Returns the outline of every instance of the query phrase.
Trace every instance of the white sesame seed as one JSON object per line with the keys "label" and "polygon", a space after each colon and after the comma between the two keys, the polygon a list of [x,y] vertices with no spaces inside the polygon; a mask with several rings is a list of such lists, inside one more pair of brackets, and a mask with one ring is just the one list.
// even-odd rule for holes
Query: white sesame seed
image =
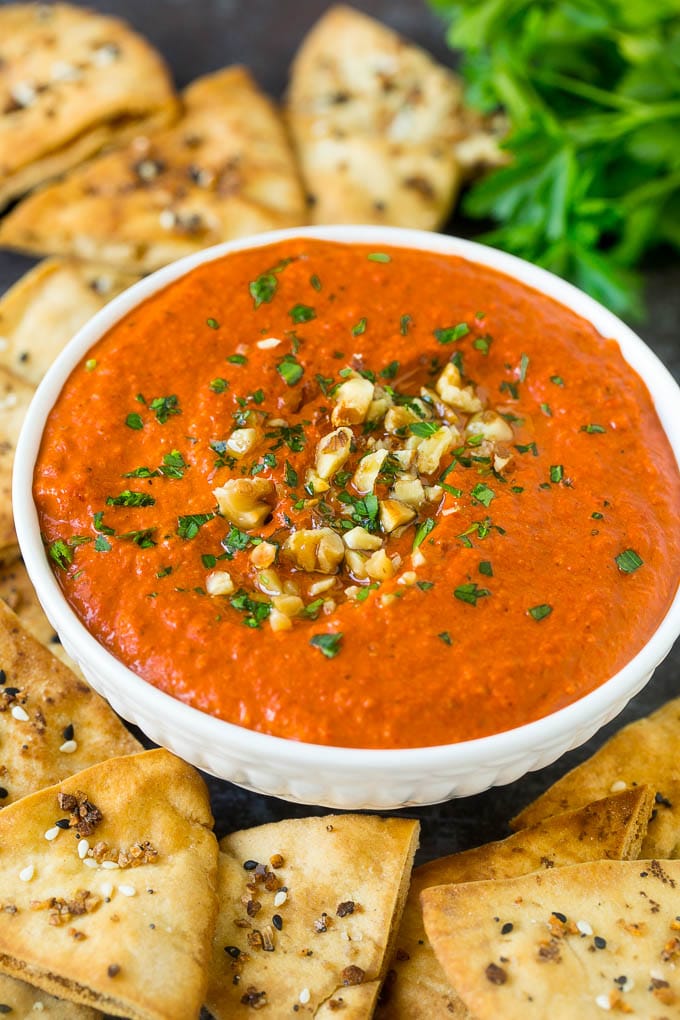
{"label": "white sesame seed", "polygon": [[63,743],[59,748],[60,752],[67,754],[73,754],[77,749],[78,745],[75,740],[68,740]]}
{"label": "white sesame seed", "polygon": [[617,780],[612,784],[610,788],[610,792],[613,793],[621,792],[627,789],[627,783],[621,780]]}
{"label": "white sesame seed", "polygon": [[29,864],[19,872],[19,877],[21,881],[26,882],[31,881],[34,876],[35,869],[33,864]]}
{"label": "white sesame seed", "polygon": [[257,341],[256,346],[261,349],[271,349],[276,347],[281,344],[282,341],[280,339],[273,337],[269,337]]}
{"label": "white sesame seed", "polygon": [[607,1011],[611,1010],[611,1003],[610,998],[608,994],[603,994],[596,997],[595,1002],[598,1007],[602,1009]]}
{"label": "white sesame seed", "polygon": [[17,404],[18,398],[16,392],[9,392],[4,398],[0,399],[0,409],[4,410],[6,409],[8,410],[14,408]]}
{"label": "white sesame seed", "polygon": [[16,82],[10,89],[10,93],[15,102],[20,106],[25,108],[30,106],[35,102],[36,96],[36,89],[28,82]]}
{"label": "white sesame seed", "polygon": [[587,921],[583,920],[576,921],[576,925],[580,933],[587,936],[593,936],[593,930],[591,926]]}
{"label": "white sesame seed", "polygon": [[97,48],[93,54],[93,62],[98,66],[105,66],[110,64],[117,60],[120,54],[119,47],[114,43],[105,43]]}
{"label": "white sesame seed", "polygon": [[131,885],[118,885],[118,891],[125,896],[132,897],[136,895],[136,888]]}
{"label": "white sesame seed", "polygon": [[176,214],[170,209],[165,209],[160,213],[159,220],[160,225],[163,229],[170,230],[174,228],[176,224]]}
{"label": "white sesame seed", "polygon": [[58,826],[55,826],[50,828],[45,832],[44,836],[46,840],[51,841],[55,840],[58,836],[61,830]]}
{"label": "white sesame seed", "polygon": [[309,988],[303,988],[299,995],[299,1000],[301,1004],[306,1004],[310,1001],[311,995]]}
{"label": "white sesame seed", "polygon": [[627,977],[624,983],[619,986],[623,992],[629,992],[635,987],[635,983],[633,979],[629,977]]}
{"label": "white sesame seed", "polygon": [[33,1004],[32,1011],[37,1012],[43,1012],[45,1008],[43,1002],[38,1000]]}
{"label": "white sesame seed", "polygon": [[9,341],[4,337],[0,337],[0,351],[4,351],[8,349],[9,345]]}
{"label": "white sesame seed", "polygon": [[22,706],[18,705],[14,705],[11,709],[11,714],[16,720],[25,722],[29,720],[29,715]]}
{"label": "white sesame seed", "polygon": [[98,867],[97,863],[95,859],[86,856],[83,860],[83,864],[89,868],[94,869]]}
{"label": "white sesame seed", "polygon": [[284,890],[279,890],[276,894],[273,901],[275,907],[280,907],[286,902],[287,898],[287,894]]}
{"label": "white sesame seed", "polygon": [[104,860],[101,864],[102,869],[111,870],[117,869],[120,867],[116,861]]}
{"label": "white sesame seed", "polygon": [[105,897],[111,897],[114,888],[112,883],[108,882],[103,882],[100,888],[102,895]]}
{"label": "white sesame seed", "polygon": [[650,978],[657,980],[665,980],[664,972],[657,968],[651,968],[650,971]]}
{"label": "white sesame seed", "polygon": [[51,77],[53,81],[73,81],[78,80],[81,76],[80,70],[72,64],[62,61],[58,61],[52,65],[51,72]]}
{"label": "white sesame seed", "polygon": [[89,840],[83,838],[78,842],[77,847],[77,851],[79,856],[81,860],[85,858],[90,848]]}

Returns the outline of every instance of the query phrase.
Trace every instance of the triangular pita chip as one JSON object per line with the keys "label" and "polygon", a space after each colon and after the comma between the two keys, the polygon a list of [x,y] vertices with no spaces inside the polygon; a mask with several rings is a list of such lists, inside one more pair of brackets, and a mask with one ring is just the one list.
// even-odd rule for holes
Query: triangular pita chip
{"label": "triangular pita chip", "polygon": [[114,273],[109,270],[75,261],[56,259],[45,260],[22,277],[0,300],[0,364],[36,386],[65,345],[86,322],[113,297],[136,281],[138,277]]}
{"label": "triangular pita chip", "polygon": [[67,254],[101,261],[131,272],[146,272],[212,244],[274,228],[299,225],[305,221],[304,199],[293,157],[280,116],[243,67],[233,67],[197,80],[184,93],[184,114],[173,127],[133,140],[130,144],[103,155],[25,200],[5,218],[0,227],[0,244],[33,252]]}
{"label": "triangular pita chip", "polygon": [[34,394],[34,387],[0,365],[0,564],[10,562],[18,557],[19,553],[12,512],[12,501],[11,497],[14,456],[19,435],[28,406]]}
{"label": "triangular pita chip", "polygon": [[25,3],[0,5],[0,33],[2,64],[0,68],[0,181],[0,207],[45,180],[72,168],[114,139],[124,140],[142,127],[167,123],[175,113],[174,91],[165,64],[149,44],[120,20],[67,4],[41,4]]}
{"label": "triangular pita chip", "polygon": [[24,630],[16,616],[0,601],[0,758],[0,805],[7,805],[50,784],[57,782],[84,768],[114,756],[132,754],[140,750],[139,744],[102,698]]}
{"label": "triangular pita chip", "polygon": [[[292,66],[287,115],[309,198],[311,220],[315,223],[374,223],[434,229],[447,220],[464,172],[455,146],[471,132],[470,115],[463,110],[461,81],[424,51],[404,40],[388,27],[348,6],[332,6],[305,38]],[[475,160],[482,150],[477,142]]]}
{"label": "triangular pita chip", "polygon": [[515,829],[521,829],[556,813],[575,808],[614,791],[646,784],[656,792],[656,811],[641,849],[641,857],[680,858],[680,701],[679,697],[667,703],[650,716],[632,723],[619,731],[594,755],[555,783],[540,797],[521,812],[510,824]]}
{"label": "triangular pita chip", "polygon": [[[206,788],[197,771],[163,749],[104,762],[6,808],[0,816],[0,970],[70,1000],[135,1020],[197,1020],[204,992],[217,903],[215,893],[217,850]],[[60,829],[56,822],[71,820],[73,828]]]}
{"label": "triangular pita chip", "polygon": [[503,840],[437,860],[415,869],[396,943],[396,951],[389,980],[384,993],[384,1006],[376,1015],[391,1020],[446,1020],[468,1017],[468,1011],[447,980],[426,938],[419,896],[423,890],[438,885],[515,877],[532,872],[599,859],[633,859],[638,855],[653,806],[653,791],[645,787],[615,795],[576,811],[557,816]]}
{"label": "triangular pita chip", "polygon": [[44,1020],[102,1020],[103,1014],[89,1007],[76,1005],[71,1002],[56,998],[22,981],[0,974],[0,1014],[9,1014],[9,1020],[38,1020],[38,1016]]}
{"label": "triangular pita chip", "polygon": [[422,892],[426,932],[447,975],[477,1020],[601,1020],[604,1013],[628,1014],[648,1020],[670,1020],[680,1015],[680,861],[598,861],[507,880],[441,886]]}
{"label": "triangular pita chip", "polygon": [[207,1006],[217,1020],[248,1018],[253,1008],[267,1007],[272,1016],[287,1016],[299,1012],[321,1017],[337,1013],[348,1020],[370,1018],[388,957],[387,953],[403,910],[419,828],[413,820],[362,815],[341,815],[287,820],[232,834],[221,841],[219,880],[220,910],[214,942]]}
{"label": "triangular pita chip", "polygon": [[55,631],[46,616],[41,606],[22,560],[17,560],[10,564],[0,567],[0,598],[16,615],[19,621],[29,634],[46,647],[66,665],[80,676],[80,671],[75,663],[66,652]]}

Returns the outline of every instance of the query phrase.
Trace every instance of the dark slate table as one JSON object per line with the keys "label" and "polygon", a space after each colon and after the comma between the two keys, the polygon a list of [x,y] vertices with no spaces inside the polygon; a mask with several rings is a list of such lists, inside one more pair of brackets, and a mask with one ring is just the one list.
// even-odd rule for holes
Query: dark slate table
{"label": "dark slate table", "polygon": [[[163,52],[181,88],[198,75],[238,61],[249,66],[262,87],[276,98],[284,91],[289,63],[303,34],[330,5],[326,0],[162,0],[144,3],[133,0],[89,0],[81,5],[124,16]],[[420,862],[507,835],[507,820],[563,773],[594,752],[620,726],[652,711],[680,691],[680,641],[642,693],[629,704],[617,719],[578,750],[571,752],[553,765],[505,787],[493,789],[481,795],[404,812],[419,817],[422,825]],[[648,320],[636,329],[680,381],[680,260],[672,261],[667,255],[658,254],[646,269]],[[218,834],[278,819],[325,813],[325,808],[299,806],[250,793],[225,782],[209,779]],[[354,0],[354,5],[379,18],[429,50],[438,58],[451,64],[453,57],[444,44],[442,27],[421,0]],[[0,291],[4,290],[34,263],[29,259],[0,251]],[[454,216],[446,230],[468,237],[475,232],[475,225]]]}

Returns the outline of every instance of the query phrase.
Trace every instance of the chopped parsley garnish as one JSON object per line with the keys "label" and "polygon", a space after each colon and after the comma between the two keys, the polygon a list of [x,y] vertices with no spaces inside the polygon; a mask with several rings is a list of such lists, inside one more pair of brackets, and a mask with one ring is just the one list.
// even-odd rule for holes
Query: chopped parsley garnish
{"label": "chopped parsley garnish", "polygon": [[211,329],[216,330],[220,328],[219,322],[213,317],[208,317],[206,323]]}
{"label": "chopped parsley garnish", "polygon": [[289,314],[295,324],[301,324],[312,320],[316,318],[316,312],[314,308],[304,304],[298,303],[289,310]]}
{"label": "chopped parsley garnish", "polygon": [[307,605],[304,608],[301,615],[314,620],[318,617],[319,613],[323,607],[324,602],[324,598],[318,598]]}
{"label": "chopped parsley garnish", "polygon": [[316,373],[315,379],[319,385],[320,389],[324,396],[329,396],[334,385],[333,377],[326,377]]}
{"label": "chopped parsley garnish", "polygon": [[124,533],[117,536],[120,540],[131,542],[141,548],[144,549],[155,547],[157,543],[152,537],[156,529],[153,528],[149,529],[145,529]]}
{"label": "chopped parsley garnish", "polygon": [[372,591],[379,589],[380,585],[377,581],[359,589],[354,597],[355,601],[362,602],[366,601]]}
{"label": "chopped parsley garnish", "polygon": [[351,331],[352,335],[356,337],[364,334],[366,330],[367,326],[367,317],[363,317],[352,327]]}
{"label": "chopped parsley garnish", "polygon": [[502,393],[506,392],[510,395],[512,399],[517,400],[519,399],[519,391],[516,384],[507,380],[503,380],[500,384],[499,391]]}
{"label": "chopped parsley garnish", "polygon": [[340,652],[343,636],[342,632],[335,634],[324,634],[314,635],[310,640],[310,645],[319,649],[326,658],[332,659]]}
{"label": "chopped parsley garnish", "polygon": [[548,604],[541,604],[536,606],[535,606],[528,609],[528,613],[534,620],[539,621],[545,618],[551,614],[553,610],[552,606]]}
{"label": "chopped parsley garnish", "polygon": [[110,551],[112,547],[110,543],[106,537],[102,534],[97,536],[94,545],[94,551],[102,553],[100,552],[106,553]]}
{"label": "chopped parsley garnish", "polygon": [[597,434],[606,433],[606,428],[598,424],[589,424],[581,426],[580,431],[585,432],[589,434]]}
{"label": "chopped parsley garnish", "polygon": [[229,382],[222,377],[217,377],[210,382],[209,387],[212,391],[218,394],[224,393],[229,386]]}
{"label": "chopped parsley garnish", "polygon": [[299,481],[297,471],[292,466],[287,459],[284,466],[284,483],[290,488],[297,488]]}
{"label": "chopped parsley garnish", "polygon": [[488,355],[493,339],[490,335],[483,335],[474,339],[472,344],[473,348],[480,351],[484,356]]}
{"label": "chopped parsley garnish", "polygon": [[132,412],[126,416],[125,423],[128,427],[134,430],[141,430],[144,426],[141,416],[136,412]]}
{"label": "chopped parsley garnish", "polygon": [[164,455],[163,460],[163,464],[159,469],[161,474],[172,479],[181,479],[189,466],[185,461],[181,453],[177,450],[173,450],[169,453]]}
{"label": "chopped parsley garnish", "polygon": [[156,574],[156,578],[160,579],[167,576],[171,574],[173,569],[172,566],[165,566],[160,569]]}
{"label": "chopped parsley garnish", "polygon": [[550,481],[553,483],[560,483],[563,479],[563,465],[552,465],[550,468]]}
{"label": "chopped parsley garnish", "polygon": [[202,564],[205,568],[210,570],[214,568],[217,563],[217,559],[215,555],[211,554],[203,554],[201,557]]}
{"label": "chopped parsley garnish", "polygon": [[104,511],[97,511],[93,516],[93,526],[95,530],[102,534],[109,535],[115,535],[115,530],[112,528],[104,524],[103,519]]}
{"label": "chopped parsley garnish", "polygon": [[409,330],[413,320],[409,314],[405,314],[400,317],[400,333],[402,336],[406,336],[409,334]]}
{"label": "chopped parsley garnish", "polygon": [[549,404],[544,402],[540,404],[540,408],[543,414],[547,417],[551,417],[553,416],[551,408]]}
{"label": "chopped parsley garnish", "polygon": [[211,450],[218,455],[213,467],[217,469],[224,467],[233,468],[238,460],[227,452],[228,448],[226,440],[212,440],[209,444]]}
{"label": "chopped parsley garnish", "polygon": [[298,424],[291,426],[277,426],[264,434],[266,439],[274,439],[277,441],[269,448],[275,451],[286,445],[291,452],[300,452],[304,449],[306,442],[303,424]]}
{"label": "chopped parsley garnish", "polygon": [[432,518],[426,518],[419,526],[416,531],[413,542],[413,550],[417,549],[432,531],[436,524],[435,520]]}
{"label": "chopped parsley garnish", "polygon": [[438,422],[424,421],[409,424],[409,431],[414,435],[423,438],[427,438],[433,435],[440,430],[441,426]]}
{"label": "chopped parsley garnish", "polygon": [[471,495],[474,500],[488,508],[490,504],[496,496],[494,491],[483,483],[479,482],[471,491]]}
{"label": "chopped parsley garnish", "polygon": [[478,567],[479,573],[485,576],[493,577],[493,570],[492,565],[490,561],[480,561]]}
{"label": "chopped parsley garnish", "polygon": [[491,518],[487,517],[482,521],[475,521],[462,533],[456,537],[464,539],[468,536],[475,533],[480,540],[484,540],[490,534],[492,530],[496,530],[501,535],[505,534],[505,529],[492,523]]}
{"label": "chopped parsley garnish", "polygon": [[532,442],[527,444],[521,445],[516,445],[515,448],[520,454],[532,453],[532,455],[536,457],[539,455],[537,446],[535,442]]}
{"label": "chopped parsley garnish", "polygon": [[471,582],[458,586],[454,591],[454,597],[466,603],[476,606],[477,602],[480,598],[487,597],[492,593],[487,589],[479,588],[476,582]]}
{"label": "chopped parsley garnish", "polygon": [[383,379],[391,380],[395,378],[398,373],[400,365],[399,361],[394,360],[382,369],[379,374]]}
{"label": "chopped parsley garnish", "polygon": [[375,532],[378,528],[379,501],[376,495],[371,493],[361,498],[351,496],[348,491],[344,490],[337,495],[340,501],[350,508],[350,514],[353,522],[371,532]]}
{"label": "chopped parsley garnish", "polygon": [[453,642],[449,631],[445,631],[440,632],[437,636],[442,642],[448,646],[451,646]]}
{"label": "chopped parsley garnish", "polygon": [[263,403],[265,398],[264,391],[260,388],[259,388],[250,394],[248,399],[255,403],[255,404],[259,406]]}
{"label": "chopped parsley garnish", "polygon": [[184,540],[190,540],[195,538],[201,528],[215,517],[215,513],[210,513],[186,515],[178,517],[177,535]]}
{"label": "chopped parsley garnish", "polygon": [[601,520],[605,517],[604,516],[601,512],[596,511],[591,514],[591,519]]}
{"label": "chopped parsley garnish", "polygon": [[313,289],[318,292],[322,290],[322,284],[320,279],[317,274],[313,274],[310,278],[310,283]]}
{"label": "chopped parsley garnish", "polygon": [[247,626],[254,629],[259,628],[264,621],[269,617],[272,607],[271,603],[267,601],[262,601],[251,598],[245,590],[241,589],[230,599],[231,606],[241,612],[246,614],[243,622]]}
{"label": "chopped parsley garnish", "polygon": [[292,386],[299,382],[304,373],[303,367],[292,354],[288,354],[278,363],[277,368],[278,373],[289,386]]}
{"label": "chopped parsley garnish", "polygon": [[634,549],[626,549],[615,557],[615,561],[619,569],[622,573],[629,574],[634,572],[642,566],[644,561]]}
{"label": "chopped parsley garnish", "polygon": [[249,292],[254,302],[255,310],[262,304],[271,302],[278,286],[278,281],[276,275],[272,272],[265,272],[249,283]]}
{"label": "chopped parsley garnish", "polygon": [[73,563],[73,552],[64,540],[58,539],[50,544],[48,548],[48,553],[50,557],[61,569],[66,570]]}
{"label": "chopped parsley garnish", "polygon": [[236,353],[227,357],[226,361],[232,364],[241,365],[247,364],[247,357],[242,354]]}
{"label": "chopped parsley garnish", "polygon": [[124,474],[120,477],[127,478],[148,478],[157,477],[161,474],[159,470],[152,470],[147,466],[142,466]]}
{"label": "chopped parsley garnish", "polygon": [[245,532],[232,525],[232,527],[226,537],[221,540],[221,545],[225,550],[228,559],[232,559],[236,552],[246,549],[251,542],[251,537]]}
{"label": "chopped parsley garnish", "polygon": [[523,383],[526,379],[527,370],[529,365],[530,361],[529,357],[523,352],[521,355],[519,370],[519,381]]}
{"label": "chopped parsley garnish", "polygon": [[463,339],[471,331],[466,323],[460,323],[456,325],[444,328],[438,328],[434,330],[434,335],[438,342],[443,345],[447,345],[453,342]]}
{"label": "chopped parsley garnish", "polygon": [[166,396],[153,398],[149,406],[155,412],[156,420],[161,424],[165,424],[171,416],[181,414],[177,395],[170,395]]}
{"label": "chopped parsley garnish", "polygon": [[555,385],[562,387],[565,385],[562,377],[558,375],[554,375],[550,377],[550,381]]}
{"label": "chopped parsley garnish", "polygon": [[116,496],[109,496],[106,500],[106,506],[141,507],[151,506],[155,504],[155,498],[151,494],[126,489]]}
{"label": "chopped parsley garnish", "polygon": [[377,253],[369,253],[367,257],[369,261],[380,263],[387,263],[391,262],[391,256],[385,253],[375,252]]}

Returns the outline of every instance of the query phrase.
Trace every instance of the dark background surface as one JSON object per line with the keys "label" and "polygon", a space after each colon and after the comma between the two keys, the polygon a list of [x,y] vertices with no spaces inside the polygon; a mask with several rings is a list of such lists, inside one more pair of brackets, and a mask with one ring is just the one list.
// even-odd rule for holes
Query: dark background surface
{"label": "dark background surface", "polygon": [[[330,5],[323,0],[93,0],[82,5],[122,16],[152,41],[166,57],[180,88],[197,76],[235,62],[247,64],[262,87],[275,98],[284,93],[289,64],[304,33]],[[551,766],[503,788],[496,788],[478,796],[403,812],[422,821],[420,861],[505,836],[509,818],[566,771],[592,753],[621,725],[650,712],[680,692],[680,642],[675,647],[643,692],[631,702],[620,716],[588,743]],[[680,265],[659,254],[646,269],[648,319],[636,329],[680,381]],[[288,817],[325,813],[325,809],[295,805],[250,793],[225,782],[209,779],[218,834]],[[358,0],[353,5],[386,22],[451,65],[455,60],[445,46],[443,28],[421,0]],[[18,255],[0,252],[0,293],[35,263]],[[477,226],[454,216],[446,230],[464,236],[474,234]],[[669,757],[679,749],[668,749]]]}

